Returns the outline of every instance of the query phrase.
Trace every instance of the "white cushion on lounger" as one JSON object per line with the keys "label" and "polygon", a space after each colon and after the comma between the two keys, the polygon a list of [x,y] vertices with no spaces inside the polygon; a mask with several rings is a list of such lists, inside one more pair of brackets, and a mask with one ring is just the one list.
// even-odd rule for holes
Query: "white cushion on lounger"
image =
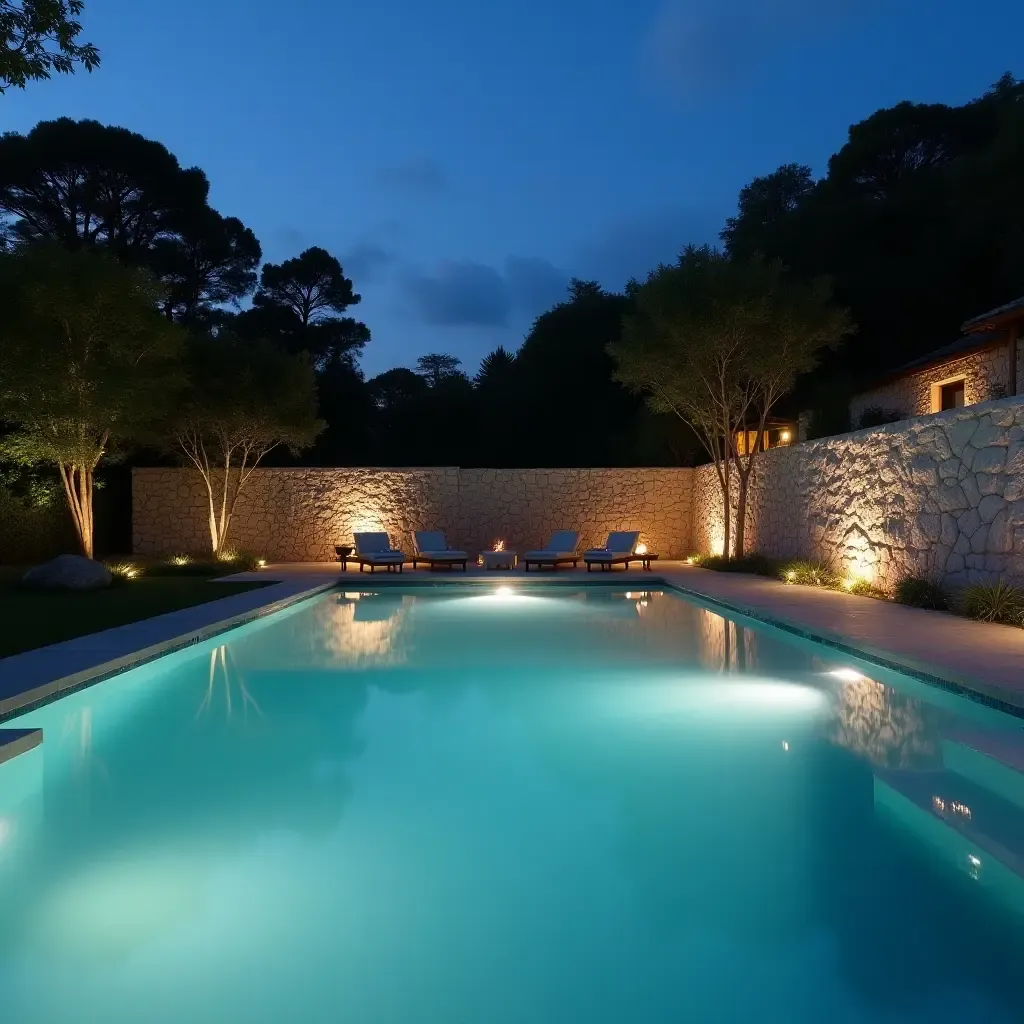
{"label": "white cushion on lounger", "polygon": [[444,531],[414,531],[413,536],[416,553],[423,554],[447,551],[448,547],[445,536]]}
{"label": "white cushion on lounger", "polygon": [[589,549],[584,556],[591,561],[608,560],[617,557],[621,558],[634,553],[639,539],[639,531],[623,531],[610,533],[604,549]]}
{"label": "white cushion on lounger", "polygon": [[468,555],[464,552],[448,549],[437,551],[432,551],[419,549],[417,558],[438,561],[448,560],[453,561],[461,561],[468,558]]}
{"label": "white cushion on lounger", "polygon": [[387,552],[373,552],[357,555],[358,560],[367,563],[387,564],[404,562],[406,556],[401,552],[389,551]]}
{"label": "white cushion on lounger", "polygon": [[579,545],[580,536],[579,532],[570,530],[556,531],[552,534],[548,544],[543,550],[547,552],[558,552],[571,554],[575,552]]}
{"label": "white cushion on lounger", "polygon": [[388,534],[384,532],[360,532],[353,535],[357,554],[362,555],[385,553],[391,551]]}

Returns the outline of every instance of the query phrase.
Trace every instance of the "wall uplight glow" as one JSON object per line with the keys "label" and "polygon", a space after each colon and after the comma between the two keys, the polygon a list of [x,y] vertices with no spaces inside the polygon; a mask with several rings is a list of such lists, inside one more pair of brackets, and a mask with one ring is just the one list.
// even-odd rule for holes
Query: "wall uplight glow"
{"label": "wall uplight glow", "polygon": [[635,554],[640,555],[646,555],[648,550],[646,543],[638,543],[635,549]]}
{"label": "wall uplight glow", "polygon": [[839,669],[831,670],[828,674],[845,682],[852,683],[862,682],[868,678],[861,673],[849,668],[841,668]]}

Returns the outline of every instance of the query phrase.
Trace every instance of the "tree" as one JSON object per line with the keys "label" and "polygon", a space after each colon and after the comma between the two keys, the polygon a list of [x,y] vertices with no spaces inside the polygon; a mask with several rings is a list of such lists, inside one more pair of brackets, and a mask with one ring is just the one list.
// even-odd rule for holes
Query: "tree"
{"label": "tree", "polygon": [[279,264],[265,264],[261,272],[260,283],[253,300],[253,310],[244,315],[251,323],[242,330],[252,330],[252,326],[264,321],[290,350],[308,352],[318,368],[336,358],[349,354],[353,357],[370,340],[369,330],[356,320],[339,317],[348,307],[361,302],[361,296],[354,292],[352,281],[346,278],[339,260],[321,247],[310,247],[296,257]]}
{"label": "tree", "polygon": [[[714,462],[723,497],[723,555],[732,554],[731,531],[733,477],[737,485],[735,554],[743,555],[746,496],[770,412],[798,375],[812,368],[821,347],[835,344],[853,328],[845,311],[831,307],[827,280],[802,281],[785,272],[779,261],[734,261],[708,247],[687,247],[675,265],[658,267],[635,292],[636,310],[626,318],[622,340],[608,346],[616,365],[615,378],[634,390],[645,393],[654,412],[672,412],[692,426]],[[757,442],[740,450],[738,434],[754,428]]]}
{"label": "tree", "polygon": [[604,291],[597,282],[573,279],[567,298],[537,318],[516,356],[518,395],[515,427],[518,437],[519,457],[525,464],[551,466],[607,466],[631,461],[633,435],[642,403],[612,378],[614,364],[607,351],[608,344],[620,339],[623,318],[633,304],[628,296]]}
{"label": "tree", "polygon": [[432,353],[419,358],[417,362],[417,373],[432,387],[436,387],[449,378],[463,374],[460,369],[461,360],[449,354]]}
{"label": "tree", "polygon": [[847,397],[884,373],[955,339],[963,320],[1020,293],[1024,279],[1024,205],[1020,183],[1021,156],[1024,151],[1024,84],[1008,74],[983,95],[961,106],[903,103],[878,111],[849,129],[848,141],[830,158],[827,176],[813,183],[803,168],[787,165],[741,190],[738,215],[730,219],[721,235],[730,256],[746,259],[757,253],[780,260],[806,278],[824,274],[833,278],[837,300],[849,308],[859,328],[858,344],[824,355],[818,368],[801,383],[797,398],[813,407],[816,421],[831,417],[831,431],[847,429]]}
{"label": "tree", "polygon": [[122,128],[101,125],[97,121],[63,118],[39,123],[25,136],[13,132],[0,136],[0,225],[17,241],[53,240],[72,250],[84,247],[108,247],[126,264],[147,267],[168,286],[164,302],[166,315],[192,321],[218,304],[237,301],[252,291],[261,254],[257,238],[237,218],[223,217],[208,205],[209,182],[199,168],[184,169],[164,145]]}
{"label": "tree", "polygon": [[49,463],[58,469],[83,553],[93,556],[93,475],[101,460],[120,454],[128,442],[151,435],[173,400],[180,377],[180,329],[162,319],[156,307],[163,294],[157,282],[144,270],[121,267],[109,253],[83,251],[72,253],[50,244],[30,246],[0,257],[0,294],[4,294],[4,315],[0,320],[0,417],[17,425],[4,444],[4,454],[22,464]]}
{"label": "tree", "polygon": [[287,260],[280,264],[265,264],[261,273],[260,286],[254,298],[254,305],[268,304],[287,307],[293,310],[305,328],[332,313],[341,313],[351,305],[358,303],[361,297],[353,292],[352,282],[344,276],[340,262],[323,248],[311,247],[302,252],[299,257]]}
{"label": "tree", "polygon": [[84,8],[83,0],[0,0],[0,95],[9,87],[25,88],[28,81],[49,79],[52,72],[72,74],[78,64],[90,72],[100,64],[99,52],[93,44],[76,42],[82,26],[75,20]]}
{"label": "tree", "polygon": [[306,357],[285,352],[268,341],[252,343],[225,332],[214,339],[194,335],[188,350],[189,387],[172,432],[178,453],[199,471],[207,491],[211,552],[216,556],[224,552],[237,499],[262,459],[280,445],[296,453],[311,445],[324,426],[317,416],[316,374]]}
{"label": "tree", "polygon": [[221,304],[235,302],[252,291],[258,281],[256,272],[262,256],[261,247],[254,233],[236,218],[223,216],[206,206],[186,214],[173,225],[179,229],[175,235],[156,239],[149,262],[169,288],[164,307],[167,318],[192,323]]}

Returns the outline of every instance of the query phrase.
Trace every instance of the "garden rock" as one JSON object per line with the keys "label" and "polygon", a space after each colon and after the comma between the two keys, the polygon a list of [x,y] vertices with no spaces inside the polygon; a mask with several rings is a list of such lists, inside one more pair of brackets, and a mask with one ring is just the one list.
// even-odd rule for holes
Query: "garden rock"
{"label": "garden rock", "polygon": [[86,557],[75,555],[63,555],[27,571],[22,579],[23,585],[43,589],[86,590],[109,586],[112,580],[112,575],[104,565]]}

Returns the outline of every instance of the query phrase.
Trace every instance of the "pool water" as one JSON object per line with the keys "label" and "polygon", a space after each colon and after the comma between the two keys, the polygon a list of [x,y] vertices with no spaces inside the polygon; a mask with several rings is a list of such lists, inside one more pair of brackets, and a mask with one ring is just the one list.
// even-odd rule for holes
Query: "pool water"
{"label": "pool water", "polygon": [[1024,731],[1020,720],[767,627],[728,619],[673,594],[598,586],[536,589],[457,585],[327,594],[84,690],[6,724],[44,728],[43,746],[0,767],[0,1018],[13,1024],[272,1022],[488,1022],[1007,1022],[1024,1020]]}

